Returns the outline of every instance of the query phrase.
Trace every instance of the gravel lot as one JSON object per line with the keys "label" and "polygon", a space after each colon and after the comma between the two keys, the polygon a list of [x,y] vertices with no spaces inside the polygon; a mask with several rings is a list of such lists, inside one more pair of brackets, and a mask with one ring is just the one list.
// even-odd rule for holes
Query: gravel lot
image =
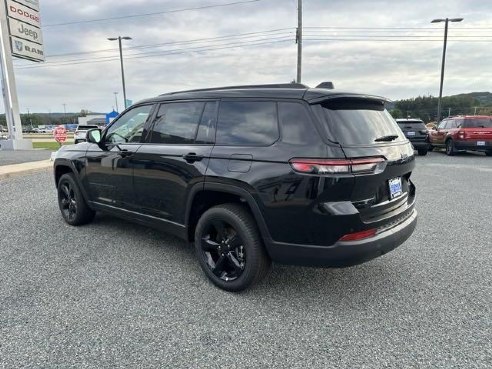
{"label": "gravel lot", "polygon": [[492,368],[491,319],[492,293],[492,231],[492,159],[481,155],[467,154],[452,158],[440,153],[429,153],[428,157],[418,157],[414,178],[418,192],[419,225],[412,238],[395,251],[361,266],[338,270],[302,268],[276,265],[266,280],[257,287],[242,294],[226,293],[212,286],[204,277],[189,246],[176,238],[107,216],[98,216],[93,224],[77,228],[66,225],[59,214],[51,173],[42,173],[0,180],[0,368],[65,368],[154,367],[189,368]]}

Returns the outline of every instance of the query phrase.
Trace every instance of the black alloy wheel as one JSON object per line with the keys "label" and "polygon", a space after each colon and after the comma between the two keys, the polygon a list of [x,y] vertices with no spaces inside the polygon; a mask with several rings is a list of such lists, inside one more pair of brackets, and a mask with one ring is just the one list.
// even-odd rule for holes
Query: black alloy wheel
{"label": "black alloy wheel", "polygon": [[210,222],[205,233],[200,240],[202,250],[205,255],[207,264],[214,275],[225,281],[232,281],[238,278],[243,273],[246,261],[246,256],[244,246],[244,242],[235,229],[229,224],[221,220],[215,220]]}
{"label": "black alloy wheel", "polygon": [[83,197],[72,173],[67,173],[61,177],[58,183],[58,201],[60,210],[64,219],[68,224],[76,226],[88,223],[94,219],[95,212],[89,208]]}
{"label": "black alloy wheel", "polygon": [[195,249],[200,265],[207,276],[216,286],[228,291],[241,291],[262,279],[268,271],[271,262],[263,247],[262,241],[255,222],[250,213],[242,206],[238,204],[226,204],[211,208],[205,212],[199,220],[195,232]]}

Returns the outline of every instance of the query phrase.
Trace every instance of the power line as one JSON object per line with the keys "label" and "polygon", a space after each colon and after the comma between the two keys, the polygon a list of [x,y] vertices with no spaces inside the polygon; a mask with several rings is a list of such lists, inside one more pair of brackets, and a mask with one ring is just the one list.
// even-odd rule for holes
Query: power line
{"label": "power line", "polygon": [[[224,39],[249,38],[258,35],[258,36],[265,35],[265,36],[278,34],[288,30],[294,30],[294,28],[285,28],[262,31],[234,34],[230,35],[198,39],[181,41],[177,41],[161,43],[132,46],[126,47],[125,50],[131,50],[167,46],[178,45],[194,43],[201,43],[221,40]],[[94,54],[104,52],[108,52],[117,51],[117,48],[111,48],[109,49],[105,49],[83,52],[77,52],[58,54],[46,55],[46,57],[55,57],[66,56],[79,55]]]}
{"label": "power line", "polygon": [[[155,53],[151,54],[147,53],[136,54],[132,56],[125,57],[125,60],[130,59],[150,58],[153,57],[169,55],[185,54],[195,52],[203,52],[226,49],[230,49],[244,47],[264,45],[288,42],[292,42],[292,37],[286,38],[270,41],[259,41],[247,42],[240,44],[223,46],[213,47],[189,48],[179,49]],[[87,64],[109,62],[120,60],[116,57],[107,57],[107,59],[101,58],[102,60],[87,59],[82,61],[82,60],[74,61],[48,63],[36,65],[16,66],[16,69],[25,69],[40,68],[55,67],[69,65]]]}
{"label": "power line", "polygon": [[182,12],[196,10],[201,10],[213,8],[224,7],[242,4],[244,4],[262,1],[263,0],[245,0],[243,1],[237,1],[228,3],[211,5],[207,5],[195,7],[179,9],[163,11],[146,13],[131,15],[112,17],[102,18],[87,20],[59,23],[43,25],[43,28],[63,26],[79,24],[83,24],[99,22],[125,19],[142,17]]}

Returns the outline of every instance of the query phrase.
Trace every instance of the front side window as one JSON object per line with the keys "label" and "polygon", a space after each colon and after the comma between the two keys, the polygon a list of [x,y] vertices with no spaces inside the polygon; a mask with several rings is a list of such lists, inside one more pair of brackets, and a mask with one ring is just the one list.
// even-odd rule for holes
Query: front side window
{"label": "front side window", "polygon": [[132,109],[123,115],[113,124],[108,129],[105,138],[106,142],[111,144],[130,143],[136,143],[141,142],[143,129],[145,124],[152,109],[152,105],[144,105]]}
{"label": "front side window", "polygon": [[216,138],[216,145],[253,146],[269,146],[279,139],[276,103],[267,101],[224,101],[220,104]]}
{"label": "front side window", "polygon": [[150,134],[149,142],[154,143],[177,144],[189,144],[194,143],[199,121],[203,111],[204,106],[204,102],[177,102],[162,104],[160,107]]}

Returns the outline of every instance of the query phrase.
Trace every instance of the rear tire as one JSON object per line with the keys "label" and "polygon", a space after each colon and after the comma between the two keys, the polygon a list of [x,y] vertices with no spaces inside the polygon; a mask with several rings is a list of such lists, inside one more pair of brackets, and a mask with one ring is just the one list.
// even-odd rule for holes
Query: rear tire
{"label": "rear tire", "polygon": [[446,141],[446,154],[449,156],[454,156],[456,152],[455,148],[454,147],[454,142],[450,139]]}
{"label": "rear tire", "polygon": [[419,156],[426,156],[428,152],[428,150],[426,149],[419,149],[418,152]]}
{"label": "rear tire", "polygon": [[240,204],[225,204],[211,208],[204,213],[199,220],[195,230],[195,250],[200,265],[206,276],[218,287],[225,290],[234,292],[241,291],[253,285],[263,279],[270,267],[271,261],[264,248],[261,236],[256,223],[251,214]]}
{"label": "rear tire", "polygon": [[434,146],[430,145],[429,144],[428,151],[431,152],[434,150]]}
{"label": "rear tire", "polygon": [[67,173],[62,175],[58,183],[57,189],[58,191],[58,204],[64,220],[69,224],[75,226],[86,224],[90,222],[94,219],[95,213],[92,209],[89,208],[72,173]]}
{"label": "rear tire", "polygon": [[489,150],[485,152],[486,156],[492,156],[492,150]]}

